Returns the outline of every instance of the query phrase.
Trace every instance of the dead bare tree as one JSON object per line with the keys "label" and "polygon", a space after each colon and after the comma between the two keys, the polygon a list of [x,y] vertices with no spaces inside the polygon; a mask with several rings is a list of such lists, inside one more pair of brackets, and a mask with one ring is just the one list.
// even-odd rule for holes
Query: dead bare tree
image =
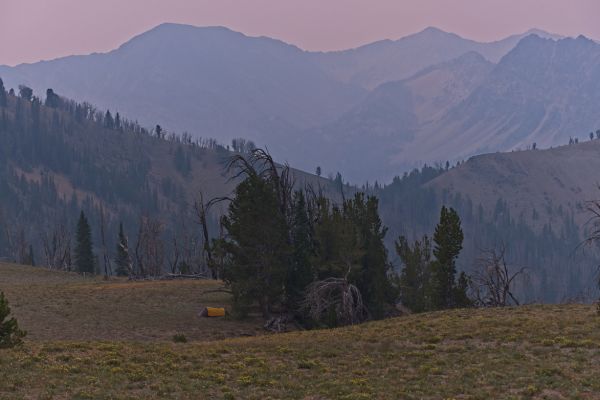
{"label": "dead bare tree", "polygon": [[163,230],[163,225],[160,220],[147,216],[142,216],[139,223],[138,236],[135,249],[135,254],[137,273],[142,276],[159,276],[162,272],[164,261],[164,245],[161,237]]}
{"label": "dead bare tree", "polygon": [[66,226],[63,222],[59,222],[49,231],[42,232],[41,237],[42,244],[45,260],[45,264],[48,268],[53,269],[65,270],[67,271],[71,269],[71,259],[70,255],[71,241],[70,234]]}
{"label": "dead bare tree", "polygon": [[281,166],[276,164],[268,151],[261,149],[255,149],[251,151],[249,156],[235,155],[230,158],[227,168],[229,172],[234,171],[235,173],[231,179],[235,179],[241,176],[257,176],[264,179],[269,179],[274,185],[276,192],[280,211],[288,220],[292,218],[291,208],[293,203],[293,193],[295,185],[295,181],[292,175],[289,165],[285,164]]}
{"label": "dead bare tree", "polygon": [[501,307],[521,304],[514,295],[512,291],[513,284],[517,278],[526,272],[526,267],[516,268],[510,268],[505,260],[505,253],[506,249],[503,244],[499,249],[492,249],[483,251],[481,257],[476,261],[474,270],[471,277],[474,296],[477,304],[484,307]]}
{"label": "dead bare tree", "polygon": [[25,239],[24,231],[16,222],[12,220],[0,209],[0,224],[2,227],[2,234],[4,235],[6,243],[6,250],[10,261],[21,264],[24,258],[26,244]]}
{"label": "dead bare tree", "polygon": [[368,319],[368,313],[367,309],[363,303],[362,296],[358,288],[354,285],[349,283],[346,278],[331,278],[314,282],[307,287],[304,299],[301,306],[315,321],[323,321],[330,313],[334,313],[338,325],[350,325],[360,323]]}
{"label": "dead bare tree", "polygon": [[[206,260],[206,266],[213,269],[213,257],[208,227],[208,221],[207,216],[211,207],[221,199],[214,199],[205,204],[203,193],[199,192],[199,198],[195,201],[193,206],[197,223],[201,226],[202,232],[203,250]],[[213,271],[213,278],[218,279],[218,271]]]}
{"label": "dead bare tree", "polygon": [[104,275],[106,280],[112,273],[112,269],[111,262],[106,243],[105,230],[105,216],[103,207],[100,207],[100,224],[101,242],[103,255]]}
{"label": "dead bare tree", "polygon": [[[586,203],[587,209],[591,216],[586,224],[587,225],[592,225],[586,238],[581,244],[582,245],[592,246],[592,245],[600,243],[600,200],[594,200]],[[597,280],[596,284],[600,289],[600,266],[598,266],[596,274]],[[600,316],[600,297],[597,301],[597,311]],[[600,190],[600,184],[599,187]]]}
{"label": "dead bare tree", "polygon": [[590,227],[586,237],[582,244],[583,245],[591,245],[595,244],[600,243],[600,200],[594,200],[586,203],[587,210],[591,215],[586,224],[586,226]]}
{"label": "dead bare tree", "polygon": [[172,274],[176,274],[180,266],[180,247],[178,243],[178,238],[175,234],[172,238],[172,243],[171,250],[169,253],[168,260],[169,268]]}

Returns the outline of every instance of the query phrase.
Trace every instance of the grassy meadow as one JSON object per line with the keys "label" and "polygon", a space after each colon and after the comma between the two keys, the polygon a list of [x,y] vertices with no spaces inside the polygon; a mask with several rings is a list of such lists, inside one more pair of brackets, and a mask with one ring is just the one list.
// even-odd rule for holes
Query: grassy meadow
{"label": "grassy meadow", "polygon": [[[347,328],[263,335],[260,320],[202,319],[196,315],[203,305],[227,305],[228,299],[224,293],[201,293],[219,287],[218,282],[194,281],[128,282],[124,280],[85,279],[75,274],[58,273],[30,267],[0,265],[0,289],[5,292],[22,328],[29,332],[22,348],[0,351],[0,399],[289,399],[600,399],[600,318],[592,305],[529,306],[517,308],[437,312],[385,320]],[[185,343],[173,343],[172,335],[182,333],[189,341]]]}

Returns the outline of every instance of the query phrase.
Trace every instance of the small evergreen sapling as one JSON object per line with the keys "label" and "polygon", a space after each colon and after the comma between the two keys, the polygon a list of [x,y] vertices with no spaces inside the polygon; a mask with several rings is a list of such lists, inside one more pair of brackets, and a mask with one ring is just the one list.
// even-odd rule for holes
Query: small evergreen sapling
{"label": "small evergreen sapling", "polygon": [[10,348],[22,344],[22,339],[26,334],[26,332],[19,329],[18,324],[15,318],[9,318],[11,311],[3,292],[0,292],[0,349],[5,348]]}

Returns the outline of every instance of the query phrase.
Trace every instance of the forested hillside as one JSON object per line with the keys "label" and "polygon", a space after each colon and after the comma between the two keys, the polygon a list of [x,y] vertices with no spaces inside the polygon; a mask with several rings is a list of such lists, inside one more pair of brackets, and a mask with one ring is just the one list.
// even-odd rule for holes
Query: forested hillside
{"label": "forested hillside", "polygon": [[465,234],[465,244],[458,263],[460,269],[472,273],[479,268],[490,251],[503,252],[509,268],[513,272],[526,267],[526,272],[516,283],[520,301],[559,302],[573,300],[591,300],[597,297],[598,265],[600,258],[596,248],[581,245],[593,226],[589,221],[592,215],[587,209],[589,202],[600,197],[593,171],[597,167],[599,140],[544,151],[538,150],[482,155],[452,168],[426,167],[396,178],[388,185],[371,187],[371,191],[380,198],[382,219],[390,229],[388,239],[404,235],[414,240],[430,233],[435,223],[436,213],[443,204],[457,209],[462,220]]}
{"label": "forested hillside", "polygon": [[[119,224],[123,223],[125,236],[130,238],[131,252],[143,252],[145,247],[155,247],[154,263],[175,272],[183,267],[197,271],[202,268],[200,216],[194,206],[204,204],[214,197],[228,195],[234,185],[225,169],[226,163],[235,152],[211,139],[194,139],[185,134],[180,136],[165,132],[158,124],[153,130],[148,130],[116,113],[102,112],[86,102],[81,104],[59,97],[50,88],[44,101],[34,95],[30,88],[22,86],[18,95],[0,86],[0,257],[26,264],[38,263],[61,269],[72,263],[70,259],[77,218],[83,210],[92,228],[92,236],[98,259],[97,266],[104,270],[106,257],[112,258],[116,244]],[[207,215],[209,235],[218,235],[215,212]],[[245,152],[253,146],[241,138],[233,143],[236,152]],[[307,180],[318,184],[317,178],[295,171],[294,176],[300,185]],[[161,238],[161,244],[157,247],[152,244]]]}
{"label": "forested hillside", "polygon": [[[152,252],[150,269],[177,272],[206,272],[201,215],[195,205],[206,205],[211,198],[229,195],[235,186],[224,168],[232,155],[248,152],[254,145],[242,139],[234,141],[231,150],[212,139],[193,139],[186,134],[180,136],[166,132],[159,126],[148,130],[116,113],[100,111],[88,104],[79,104],[60,97],[49,89],[43,102],[24,86],[17,95],[0,89],[0,201],[0,257],[28,264],[42,264],[61,269],[71,265],[76,223],[81,211],[88,217],[99,270],[115,257],[120,222],[133,258]],[[594,249],[581,250],[578,246],[585,237],[586,201],[594,199],[599,140],[544,151],[528,151],[480,156],[453,168],[427,167],[395,179],[388,185],[368,185],[365,191],[378,197],[382,221],[389,229],[385,238],[391,260],[398,271],[404,266],[394,250],[394,244],[402,234],[412,241],[433,231],[443,204],[457,209],[464,227],[465,243],[458,264],[460,270],[472,272],[485,250],[506,248],[506,257],[512,268],[527,267],[527,273],[516,285],[521,301],[562,301],[575,298],[591,299],[595,294],[597,257]],[[299,187],[307,183],[322,187],[339,202],[341,175],[332,181],[293,171]],[[208,235],[213,238],[222,234],[216,217],[226,211],[223,203],[215,205],[207,220]],[[345,185],[345,193],[349,198],[357,190]]]}

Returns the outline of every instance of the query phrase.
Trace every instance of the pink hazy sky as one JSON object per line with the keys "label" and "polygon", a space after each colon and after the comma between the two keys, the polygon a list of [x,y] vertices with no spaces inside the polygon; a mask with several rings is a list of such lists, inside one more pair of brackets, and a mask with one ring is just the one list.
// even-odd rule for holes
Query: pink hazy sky
{"label": "pink hazy sky", "polygon": [[164,22],[186,23],[201,26],[223,25],[251,36],[264,35],[280,39],[308,50],[334,50],[348,48],[385,38],[396,39],[432,26],[480,41],[491,41],[515,33],[521,33],[533,27],[569,36],[581,34],[596,39],[600,38],[600,0],[101,0],[0,0],[0,64],[12,65],[69,55],[108,51],[115,48],[133,36]]}

